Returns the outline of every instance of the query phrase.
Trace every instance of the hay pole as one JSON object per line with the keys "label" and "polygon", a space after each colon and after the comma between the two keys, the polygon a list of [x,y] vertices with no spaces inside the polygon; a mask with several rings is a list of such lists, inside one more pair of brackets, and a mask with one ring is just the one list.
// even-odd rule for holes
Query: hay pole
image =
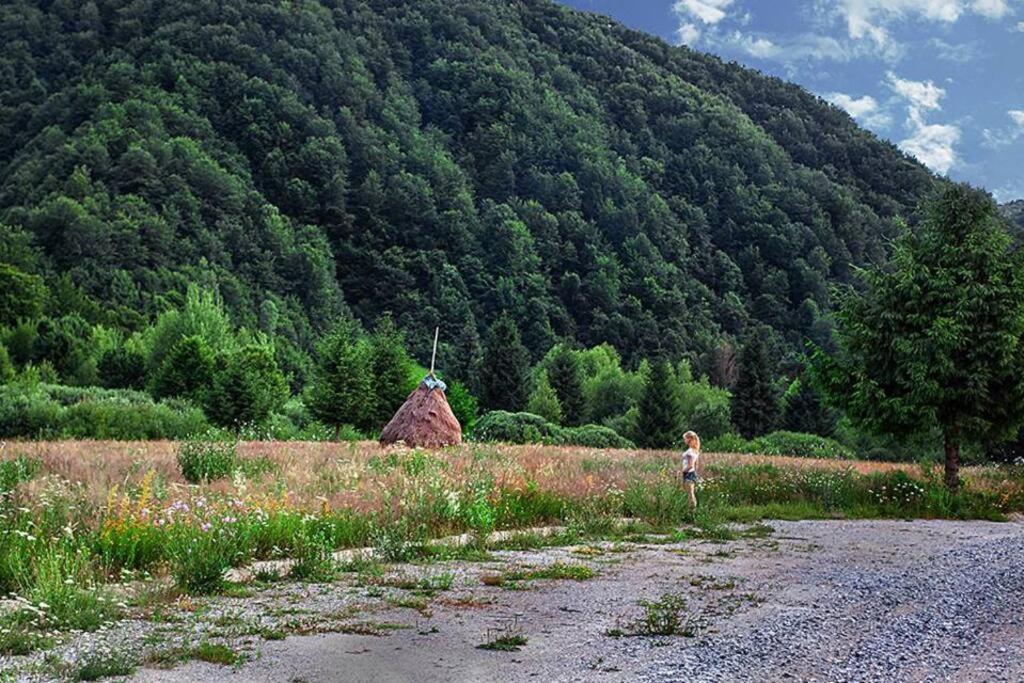
{"label": "hay pole", "polygon": [[434,375],[436,356],[438,340],[439,331],[439,327],[436,327],[433,345],[433,349],[430,368],[429,376],[433,377]]}

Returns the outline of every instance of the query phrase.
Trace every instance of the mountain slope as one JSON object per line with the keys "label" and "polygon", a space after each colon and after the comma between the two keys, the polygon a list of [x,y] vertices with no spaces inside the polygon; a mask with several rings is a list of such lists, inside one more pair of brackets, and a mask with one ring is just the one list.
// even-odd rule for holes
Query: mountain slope
{"label": "mountain slope", "polygon": [[847,280],[850,266],[881,258],[896,215],[909,216],[934,179],[923,167],[857,127],[849,117],[793,85],[630,31],[600,16],[577,13],[547,1],[439,0],[204,1],[169,5],[145,0],[74,3],[14,0],[0,10],[0,221],[5,242],[32,246],[6,250],[1,257],[53,284],[62,272],[105,308],[108,321],[131,328],[176,298],[190,281],[218,288],[237,319],[305,346],[326,323],[349,310],[364,321],[390,309],[401,326],[419,331],[441,323],[445,340],[460,340],[509,309],[533,354],[541,354],[558,334],[589,344],[609,341],[631,358],[661,352],[698,355],[754,320],[772,325],[790,344],[820,332],[830,282]]}

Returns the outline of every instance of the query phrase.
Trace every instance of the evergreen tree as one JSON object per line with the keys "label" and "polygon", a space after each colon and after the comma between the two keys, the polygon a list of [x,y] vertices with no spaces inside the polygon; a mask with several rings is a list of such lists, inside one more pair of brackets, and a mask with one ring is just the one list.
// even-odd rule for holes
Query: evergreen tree
{"label": "evergreen tree", "polygon": [[807,376],[796,380],[797,386],[788,399],[783,416],[783,427],[789,431],[802,432],[831,437],[835,430],[837,421],[836,412],[823,403],[822,398]]}
{"label": "evergreen tree", "polygon": [[266,343],[250,343],[236,350],[221,354],[217,361],[218,365],[211,388],[206,395],[206,411],[209,419],[222,426],[237,429],[246,425],[263,426],[272,412],[280,408],[289,396],[287,381],[277,366],[272,348]]}
{"label": "evergreen tree", "polygon": [[0,325],[14,325],[21,319],[31,319],[39,316],[42,312],[46,296],[46,288],[42,278],[36,275],[25,273],[8,263],[0,263]]}
{"label": "evergreen tree", "polygon": [[555,391],[549,381],[547,372],[541,371],[534,386],[527,403],[526,411],[539,416],[554,424],[562,424],[563,416],[562,407]]}
{"label": "evergreen tree", "polygon": [[474,320],[470,315],[460,329],[455,339],[443,345],[450,350],[446,355],[444,366],[446,376],[454,378],[460,382],[472,393],[480,393],[480,376],[479,372],[482,359],[482,353],[480,337]]}
{"label": "evergreen tree", "polygon": [[490,410],[522,411],[527,402],[529,391],[529,355],[522,343],[518,328],[509,314],[503,313],[496,320],[490,328],[481,368],[481,402],[485,409]]}
{"label": "evergreen tree", "polygon": [[10,381],[15,375],[15,370],[6,348],[3,344],[0,344],[0,384],[4,384]]}
{"label": "evergreen tree", "polygon": [[676,446],[681,438],[682,432],[680,421],[681,413],[681,398],[679,385],[671,365],[665,360],[660,360],[653,363],[638,407],[637,424],[637,433],[640,445],[649,448],[670,448]]}
{"label": "evergreen tree", "polygon": [[575,354],[565,346],[560,346],[549,366],[547,374],[548,380],[556,395],[561,408],[562,421],[558,423],[568,426],[577,426],[583,423],[585,416],[585,403],[581,370]]}
{"label": "evergreen tree", "polygon": [[767,345],[766,330],[756,330],[749,335],[741,351],[738,363],[737,379],[732,398],[732,417],[733,423],[744,438],[751,439],[773,431],[779,423],[780,411],[777,391],[774,383],[775,367],[770,358]]}
{"label": "evergreen tree", "polygon": [[151,392],[155,398],[180,397],[201,401],[206,392],[210,389],[215,373],[215,353],[201,337],[193,335],[183,338],[175,343],[153,376]]}
{"label": "evergreen tree", "polygon": [[1012,436],[1024,416],[1024,266],[990,196],[965,185],[949,186],[926,206],[925,219],[915,232],[906,231],[895,243],[890,268],[862,272],[865,289],[843,297],[837,319],[836,339],[838,352],[832,357],[819,350],[815,355],[814,373],[829,400],[862,426],[878,433],[913,434],[936,430],[942,434],[946,482],[951,490],[959,486],[960,447],[967,442],[983,443]]}
{"label": "evergreen tree", "polygon": [[470,394],[464,385],[457,381],[449,381],[447,385],[446,397],[454,415],[459,422],[464,433],[472,429],[478,415],[478,406],[476,398]]}
{"label": "evergreen tree", "polygon": [[119,345],[103,353],[97,364],[97,372],[103,387],[117,389],[121,388],[136,389],[144,389],[146,373],[144,355],[137,350],[129,348],[123,345]]}
{"label": "evergreen tree", "polygon": [[354,323],[345,321],[336,325],[318,344],[312,383],[308,391],[307,404],[312,415],[323,424],[335,427],[336,440],[343,425],[361,425],[367,422],[367,409],[372,403],[372,384],[367,345],[359,339],[358,331]]}
{"label": "evergreen tree", "polygon": [[373,401],[366,411],[367,419],[361,424],[357,423],[358,427],[369,432],[375,432],[382,429],[408,397],[409,393],[416,387],[416,380],[413,375],[413,363],[405,348],[403,335],[395,326],[390,316],[382,316],[377,323],[369,345],[368,363],[373,391]]}

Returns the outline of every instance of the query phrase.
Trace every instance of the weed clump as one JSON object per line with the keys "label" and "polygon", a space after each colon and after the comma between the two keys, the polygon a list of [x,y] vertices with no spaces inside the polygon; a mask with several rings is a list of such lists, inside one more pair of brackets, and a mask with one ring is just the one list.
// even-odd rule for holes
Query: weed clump
{"label": "weed clump", "polygon": [[177,461],[183,477],[190,483],[197,484],[231,476],[237,465],[237,443],[233,440],[217,438],[212,432],[202,437],[183,440],[177,444]]}

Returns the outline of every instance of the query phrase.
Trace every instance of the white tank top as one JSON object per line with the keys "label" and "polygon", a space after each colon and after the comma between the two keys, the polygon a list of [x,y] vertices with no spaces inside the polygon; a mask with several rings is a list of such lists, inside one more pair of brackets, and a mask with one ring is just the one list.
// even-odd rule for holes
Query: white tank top
{"label": "white tank top", "polygon": [[683,454],[683,473],[695,470],[696,464],[700,454],[692,448],[688,448]]}

